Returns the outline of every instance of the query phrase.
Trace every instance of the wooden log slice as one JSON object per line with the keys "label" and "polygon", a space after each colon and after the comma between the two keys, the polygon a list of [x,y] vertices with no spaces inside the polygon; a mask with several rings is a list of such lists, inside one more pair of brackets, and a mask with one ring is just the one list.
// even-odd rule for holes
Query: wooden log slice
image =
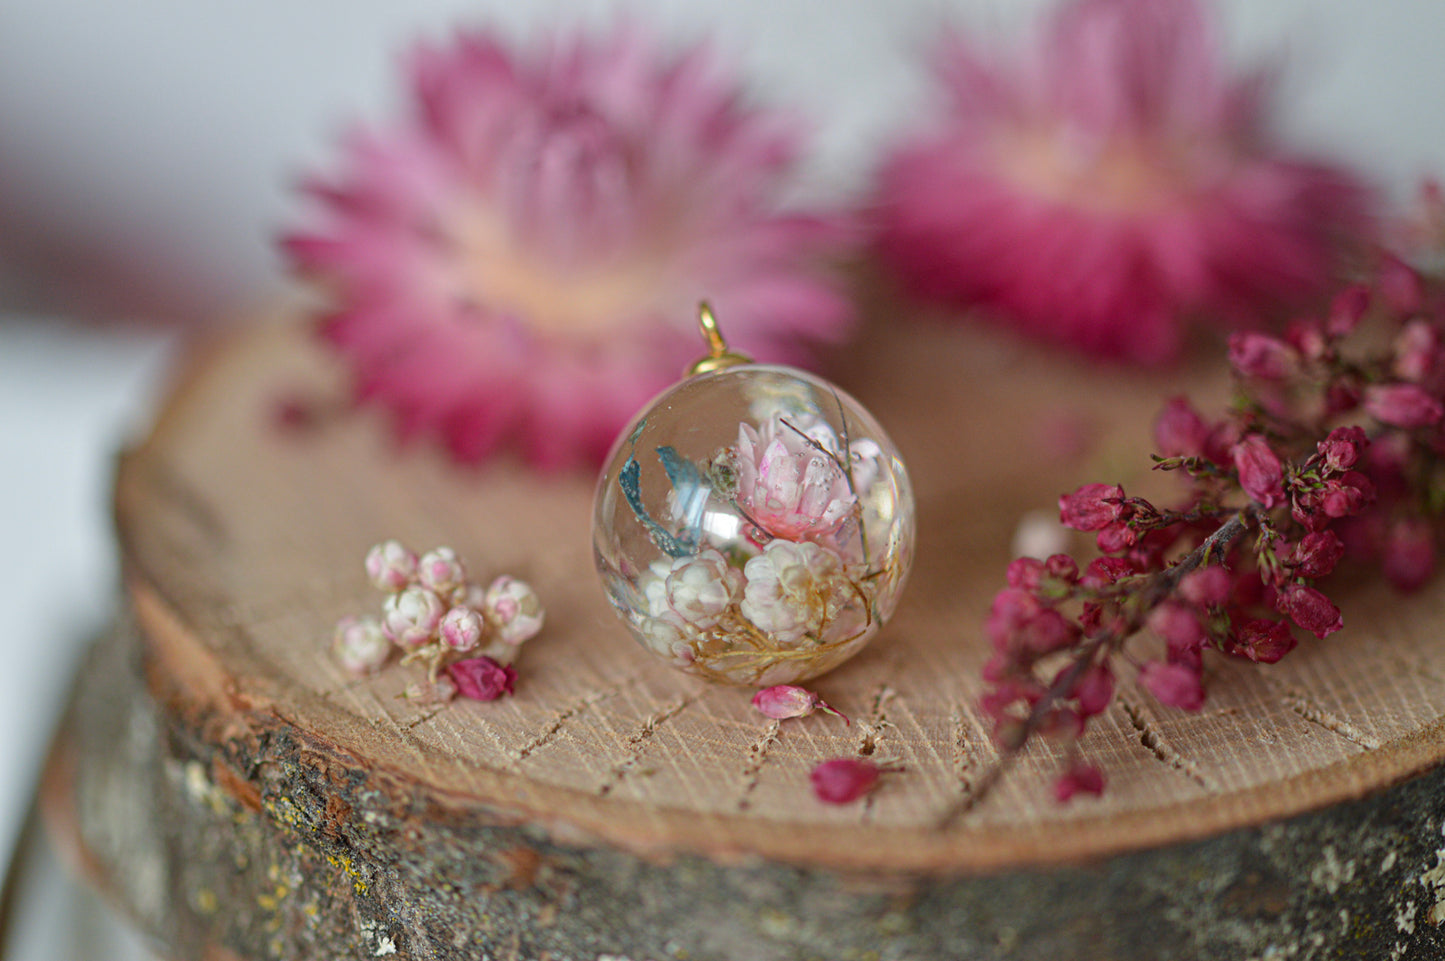
{"label": "wooden log slice", "polygon": [[[681,676],[640,648],[613,617],[591,568],[589,475],[538,476],[510,463],[460,470],[424,446],[396,449],[378,415],[350,413],[301,429],[274,416],[286,397],[339,397],[342,378],[296,324],[256,325],[192,363],[150,438],[122,458],[116,490],[129,623],[91,659],[51,767],[48,808],[101,884],[177,959],[347,958],[468,959],[858,959],[1429,958],[1445,948],[1442,739],[1445,704],[1445,588],[1404,600],[1366,583],[1342,595],[1347,629],[1270,667],[1212,661],[1207,709],[1193,716],[1157,705],[1128,680],[1082,746],[1111,773],[1107,794],[1059,806],[1048,791],[1062,757],[1040,743],[984,798],[971,793],[996,756],[976,707],[986,646],[979,625],[1003,575],[1018,518],[1086,479],[1142,477],[1148,422],[1163,397],[1182,388],[1221,393],[1199,373],[1159,379],[1093,371],[962,331],[911,327],[907,338],[876,333],[839,378],[889,427],[914,475],[920,532],[916,566],[900,612],[865,653],[813,685],[854,724],[823,716],[771,723],[749,707],[749,692]],[[482,579],[506,571],[531,581],[548,605],[547,629],[523,651],[514,698],[422,706],[397,696],[417,677],[397,664],[363,681],[344,675],[327,653],[334,622],[379,608],[360,566],[368,545],[391,536],[420,549],[451,544]],[[863,802],[831,807],[812,798],[807,773],[820,759],[864,755],[897,767]],[[1055,441],[1062,423],[1093,438],[1083,459]]]}

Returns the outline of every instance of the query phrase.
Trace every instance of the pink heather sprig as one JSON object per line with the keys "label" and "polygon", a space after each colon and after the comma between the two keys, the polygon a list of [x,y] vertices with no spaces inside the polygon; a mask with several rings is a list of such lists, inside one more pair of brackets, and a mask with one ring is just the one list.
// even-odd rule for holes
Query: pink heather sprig
{"label": "pink heather sprig", "polygon": [[[1093,534],[1100,555],[1082,567],[1069,555],[1016,559],[1007,570],[1007,587],[995,597],[985,627],[994,652],[983,671],[988,687],[981,707],[992,719],[1003,758],[993,777],[1037,735],[1061,738],[1070,743],[1068,767],[1054,788],[1058,799],[1103,791],[1104,774],[1080,756],[1078,741],[1090,720],[1107,710],[1126,663],[1143,688],[1163,705],[1198,712],[1206,701],[1205,654],[1276,663],[1306,638],[1323,638],[1343,628],[1342,612],[1318,585],[1343,562],[1373,563],[1400,590],[1418,589],[1434,572],[1445,492],[1445,300],[1440,283],[1395,257],[1382,254],[1370,283],[1343,289],[1324,317],[1296,322],[1283,336],[1238,332],[1230,338],[1229,359],[1238,386],[1235,402],[1224,418],[1208,420],[1182,397],[1169,400],[1155,423],[1156,469],[1173,472],[1182,482],[1177,507],[1161,507],[1114,484],[1089,483],[1059,498],[1060,521],[1069,528]],[[1153,647],[1134,643],[1144,633],[1157,639]]]}
{"label": "pink heather sprig", "polygon": [[394,646],[403,652],[401,664],[420,663],[427,667],[426,681],[410,685],[403,696],[426,703],[449,700],[455,693],[476,700],[492,700],[512,692],[517,674],[511,664],[521,644],[540,632],[545,615],[537,595],[527,583],[506,575],[495,578],[486,589],[470,581],[463,563],[452,549],[442,546],[420,556],[393,539],[374,545],[366,555],[364,567],[371,583],[386,595],[380,619],[347,617],[338,623],[333,639],[333,655],[345,670],[360,675],[374,673],[384,666]]}

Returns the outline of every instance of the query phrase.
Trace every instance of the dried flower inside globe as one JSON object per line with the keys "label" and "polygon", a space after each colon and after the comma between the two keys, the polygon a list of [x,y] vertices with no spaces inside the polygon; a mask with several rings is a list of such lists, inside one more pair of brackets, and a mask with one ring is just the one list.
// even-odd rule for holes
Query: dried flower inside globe
{"label": "dried flower inside globe", "polygon": [[724,683],[764,686],[804,681],[834,668],[863,648],[895,609],[914,551],[914,504],[905,469],[890,440],[869,413],[835,385],[795,368],[757,364],[727,349],[705,304],[699,314],[712,353],[692,367],[690,376],[647,406],[618,439],[600,478],[594,508],[594,552],[608,598],[641,645],[684,671]]}

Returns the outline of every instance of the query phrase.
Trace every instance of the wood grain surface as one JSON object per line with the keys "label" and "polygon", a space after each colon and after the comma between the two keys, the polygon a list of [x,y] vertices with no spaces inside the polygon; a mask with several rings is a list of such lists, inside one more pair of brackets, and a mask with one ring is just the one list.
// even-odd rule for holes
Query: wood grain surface
{"label": "wood grain surface", "polygon": [[[824,716],[770,723],[749,707],[749,691],[715,686],[676,673],[639,647],[615,619],[593,574],[590,545],[591,475],[535,475],[510,462],[459,470],[427,446],[396,447],[380,414],[344,412],[306,428],[281,428],[275,410],[287,397],[329,402],[345,396],[341,375],[296,322],[255,323],[192,362],[151,437],[122,458],[115,501],[130,596],[155,669],[187,683],[194,697],[265,713],[457,806],[472,805],[570,837],[648,856],[699,855],[719,861],[755,859],[868,873],[942,874],[1077,862],[1261,823],[1368,794],[1429,768],[1441,758],[1445,691],[1445,592],[1438,584],[1407,601],[1371,585],[1341,592],[1346,629],[1270,667],[1210,661],[1206,710],[1192,715],[1158,705],[1127,679],[1082,746],[1111,776],[1106,795],[1059,806],[1049,797],[1059,758],[1048,744],[1036,745],[995,789],[975,804],[970,791],[996,756],[976,704],[987,646],[979,626],[1003,575],[1018,520],[1084,480],[1121,479],[1129,489],[1159,481],[1145,475],[1148,425],[1164,396],[1186,389],[1218,400],[1224,387],[1193,371],[1150,377],[1085,368],[964,329],[909,324],[899,336],[880,325],[841,362],[839,379],[890,431],[912,472],[920,510],[917,561],[898,614],[863,655],[812,685],[854,724]],[[546,630],[523,651],[514,698],[419,707],[397,696],[414,675],[394,665],[370,680],[346,677],[327,655],[332,626],[342,615],[376,612],[380,598],[366,583],[360,561],[369,544],[392,536],[419,550],[450,544],[480,579],[507,572],[533,582],[548,609]],[[866,801],[841,807],[813,801],[807,771],[820,759],[864,754],[897,768]],[[1062,441],[1087,436],[1084,452]]]}

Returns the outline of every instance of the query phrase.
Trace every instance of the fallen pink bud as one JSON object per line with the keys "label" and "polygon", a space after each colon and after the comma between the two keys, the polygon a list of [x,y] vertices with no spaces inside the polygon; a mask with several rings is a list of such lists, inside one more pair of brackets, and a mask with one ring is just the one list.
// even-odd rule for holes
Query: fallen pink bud
{"label": "fallen pink bud", "polygon": [[857,800],[874,788],[882,772],[877,765],[867,760],[854,758],[836,758],[817,764],[810,773],[810,780],[816,797],[821,801],[832,804],[844,804]]}
{"label": "fallen pink bud", "polygon": [[829,705],[816,693],[795,685],[776,685],[757,691],[752,700],[752,705],[765,716],[777,720],[808,716],[819,710],[842,718],[846,723],[850,723],[847,717]]}

